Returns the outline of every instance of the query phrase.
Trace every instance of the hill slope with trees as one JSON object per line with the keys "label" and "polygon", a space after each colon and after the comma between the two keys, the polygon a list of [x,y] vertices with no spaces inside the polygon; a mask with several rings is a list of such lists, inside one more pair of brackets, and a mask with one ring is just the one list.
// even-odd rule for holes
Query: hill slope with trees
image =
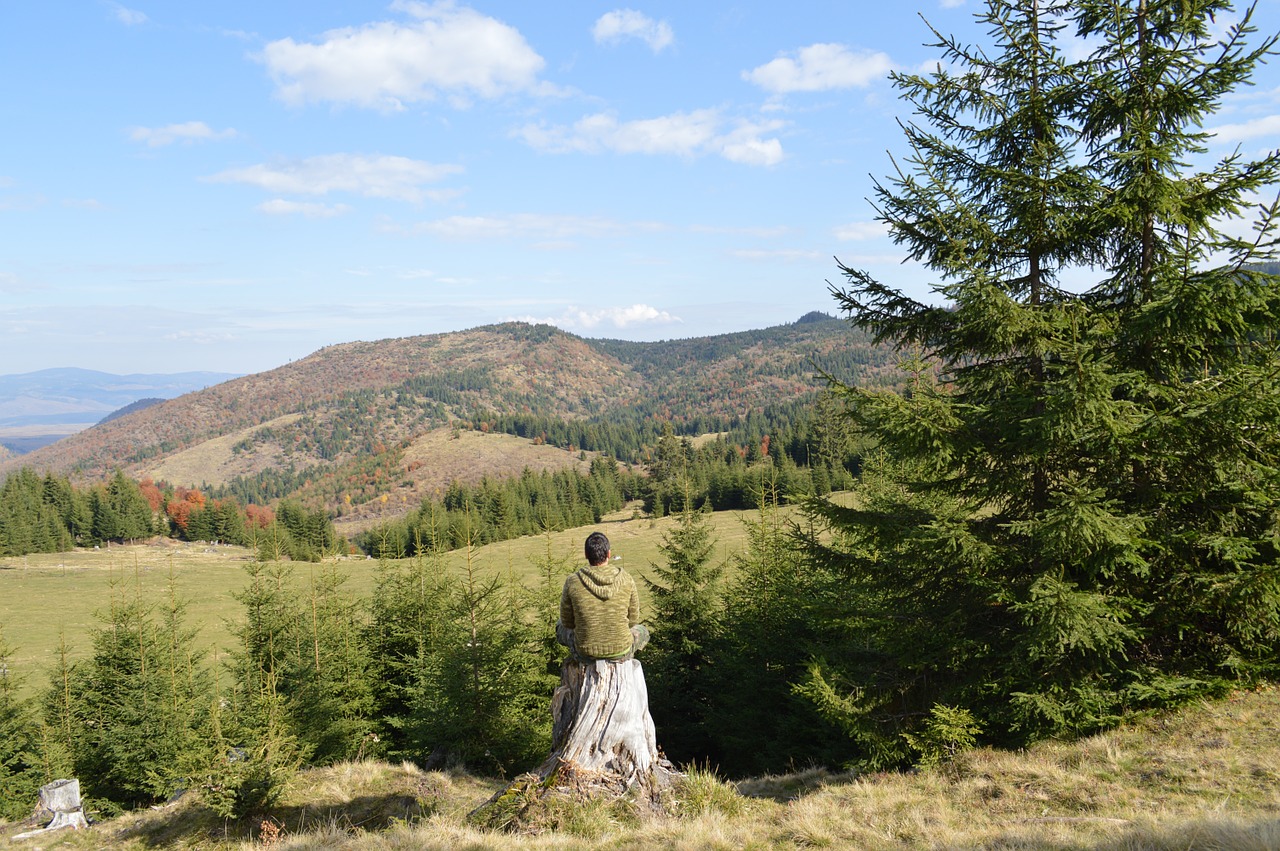
{"label": "hill slope with trees", "polygon": [[[249,504],[295,496],[336,516],[387,496],[407,509],[448,485],[449,454],[461,441],[440,449],[440,432],[502,432],[527,439],[523,445],[487,455],[455,473],[465,482],[519,473],[521,468],[556,469],[577,464],[582,451],[606,453],[626,462],[644,462],[668,422],[677,436],[740,429],[740,444],[755,443],[811,405],[825,385],[819,369],[858,384],[879,385],[890,382],[896,357],[839,321],[818,313],[792,325],[711,337],[650,343],[584,339],[551,327],[513,323],[444,334],[335,345],[271,371],[243,377],[124,415],[15,460],[0,461],[0,475],[22,466],[84,480],[100,480],[114,469],[184,487],[219,488]],[[543,444],[559,447],[561,457],[553,457]]]}

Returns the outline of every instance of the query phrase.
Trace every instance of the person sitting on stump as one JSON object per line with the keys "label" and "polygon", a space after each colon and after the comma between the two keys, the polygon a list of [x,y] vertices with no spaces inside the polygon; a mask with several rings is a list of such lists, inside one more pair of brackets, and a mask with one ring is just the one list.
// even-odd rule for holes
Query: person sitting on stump
{"label": "person sitting on stump", "polygon": [[639,621],[639,601],[635,580],[620,566],[610,566],[611,547],[604,533],[594,532],[586,540],[584,549],[588,564],[566,578],[560,604],[560,619],[556,628],[557,640],[569,648],[575,658],[584,662],[598,660],[621,661],[630,659],[649,641],[649,631]]}

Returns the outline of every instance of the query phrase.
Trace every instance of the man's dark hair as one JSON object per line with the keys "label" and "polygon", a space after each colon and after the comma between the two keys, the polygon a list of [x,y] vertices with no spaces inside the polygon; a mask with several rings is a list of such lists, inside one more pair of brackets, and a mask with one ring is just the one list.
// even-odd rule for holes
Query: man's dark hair
{"label": "man's dark hair", "polygon": [[590,565],[597,566],[605,563],[610,553],[610,544],[608,539],[602,532],[593,532],[586,540],[584,548],[587,561]]}

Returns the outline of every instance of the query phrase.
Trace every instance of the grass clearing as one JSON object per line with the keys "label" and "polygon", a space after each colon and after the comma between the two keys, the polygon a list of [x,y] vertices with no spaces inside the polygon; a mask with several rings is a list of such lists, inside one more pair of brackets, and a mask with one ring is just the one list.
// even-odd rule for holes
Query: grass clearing
{"label": "grass clearing", "polygon": [[[94,613],[108,609],[114,588],[140,588],[144,595],[158,602],[166,597],[171,574],[179,596],[187,602],[187,624],[197,630],[197,647],[221,658],[232,644],[231,627],[243,613],[233,595],[246,585],[245,566],[253,559],[252,551],[239,547],[156,539],[147,543],[0,559],[0,630],[15,652],[12,663],[26,694],[42,688],[56,662],[60,641],[64,635],[71,659],[85,658],[91,651],[89,634],[99,623]],[[482,574],[500,573],[535,588],[539,580],[535,563],[549,552],[571,569],[583,563],[582,542],[590,531],[600,529],[610,537],[614,553],[634,576],[649,576],[650,565],[662,560],[658,548],[663,535],[677,522],[677,518],[633,518],[634,506],[591,526],[506,541],[476,549],[472,558]],[[756,512],[729,511],[709,515],[717,543],[714,559],[728,561],[746,545],[744,521]],[[350,592],[367,599],[374,589],[377,562],[360,556],[340,559]],[[304,588],[318,565],[299,563],[293,564],[294,579]],[[448,565],[460,569],[466,555],[455,551],[447,556]],[[642,609],[648,606],[648,588],[639,582]]]}
{"label": "grass clearing", "polygon": [[145,470],[144,474],[153,478],[189,487],[196,487],[205,485],[220,486],[241,475],[249,476],[267,469],[273,469],[284,466],[286,460],[278,447],[267,446],[240,453],[233,451],[234,446],[263,429],[283,427],[299,420],[302,414],[289,414],[224,435],[206,440],[171,455]]}

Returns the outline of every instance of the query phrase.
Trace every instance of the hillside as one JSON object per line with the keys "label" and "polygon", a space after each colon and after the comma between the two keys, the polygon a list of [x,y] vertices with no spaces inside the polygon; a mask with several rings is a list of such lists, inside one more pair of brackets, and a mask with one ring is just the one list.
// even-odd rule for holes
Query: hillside
{"label": "hillside", "polygon": [[410,505],[455,477],[465,481],[532,468],[553,469],[578,462],[579,453],[544,446],[538,437],[478,443],[474,435],[457,439],[474,425],[483,432],[487,416],[522,416],[561,421],[635,424],[662,418],[687,431],[706,421],[729,422],[813,398],[823,385],[814,363],[852,382],[883,383],[892,380],[894,358],[834,319],[810,316],[800,323],[713,337],[646,343],[586,339],[549,327],[512,323],[444,334],[335,345],[268,372],[242,377],[123,415],[16,459],[0,460],[0,475],[21,465],[93,481],[115,468],[185,486],[218,486],[236,482],[242,497],[265,500],[289,492],[332,511],[367,519],[399,504]]}
{"label": "hillside", "polygon": [[146,397],[133,402],[118,409],[108,414],[99,420],[99,423],[104,423],[118,418],[144,409],[164,401],[164,398],[154,397]]}
{"label": "hillside", "polygon": [[[676,792],[676,816],[643,821],[625,804],[576,803],[539,813],[523,834],[484,831],[467,824],[467,814],[505,784],[459,770],[425,771],[410,763],[355,762],[304,771],[292,784],[286,798],[268,813],[238,823],[218,819],[202,805],[198,794],[186,794],[174,804],[142,811],[44,840],[41,847],[131,849],[178,846],[205,850],[267,847],[345,849],[470,849],[813,848],[904,849],[908,848],[1129,849],[1274,849],[1280,841],[1280,788],[1275,767],[1280,755],[1274,731],[1280,720],[1280,691],[1246,693],[1070,743],[1048,742],[1022,752],[971,751],[942,769],[858,776],[816,769],[729,784],[698,768]],[[0,837],[25,828],[0,826]]]}

